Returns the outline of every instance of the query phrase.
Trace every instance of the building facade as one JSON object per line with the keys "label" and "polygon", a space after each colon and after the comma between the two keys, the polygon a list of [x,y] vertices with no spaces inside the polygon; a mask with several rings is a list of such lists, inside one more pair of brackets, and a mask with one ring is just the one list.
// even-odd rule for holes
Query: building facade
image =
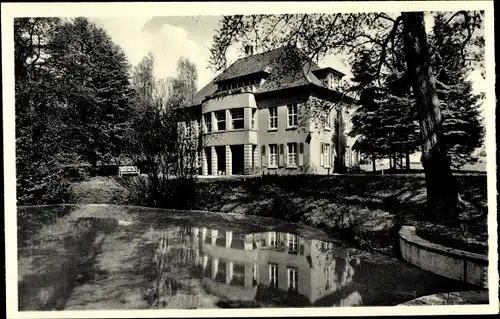
{"label": "building facade", "polygon": [[353,283],[355,259],[346,251],[336,248],[332,242],[306,238],[293,233],[270,231],[255,233],[242,233],[229,230],[202,228],[193,227],[192,231],[194,241],[199,243],[196,264],[199,269],[205,287],[212,293],[222,298],[251,301],[256,300],[263,303],[272,300],[281,304],[288,301],[293,307],[315,305],[328,300],[328,305],[343,305],[345,297],[355,291]]}
{"label": "building facade", "polygon": [[287,46],[259,54],[252,55],[239,59],[195,95],[190,105],[183,109],[185,115],[179,125],[179,129],[197,138],[199,142],[197,165],[197,173],[201,175],[305,174],[329,174],[358,164],[350,154],[346,157],[346,151],[351,151],[346,147],[345,124],[345,109],[355,102],[337,92],[336,87],[344,74],[332,68],[321,68],[311,61],[296,48]]}

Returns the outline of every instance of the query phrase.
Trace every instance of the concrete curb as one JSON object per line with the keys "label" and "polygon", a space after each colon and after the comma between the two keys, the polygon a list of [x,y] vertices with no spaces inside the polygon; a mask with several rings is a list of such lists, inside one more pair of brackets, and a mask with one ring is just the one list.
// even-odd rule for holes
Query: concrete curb
{"label": "concrete curb", "polygon": [[460,280],[469,284],[480,286],[488,288],[488,280],[487,276],[488,270],[488,256],[447,247],[426,240],[416,235],[416,228],[413,226],[403,226],[399,232],[400,242],[400,249],[403,259],[410,263],[423,269],[442,276],[453,279]]}
{"label": "concrete curb", "polygon": [[476,304],[488,304],[489,300],[488,291],[460,291],[458,292],[442,293],[424,296],[399,304],[398,306],[418,306],[441,305],[453,305]]}

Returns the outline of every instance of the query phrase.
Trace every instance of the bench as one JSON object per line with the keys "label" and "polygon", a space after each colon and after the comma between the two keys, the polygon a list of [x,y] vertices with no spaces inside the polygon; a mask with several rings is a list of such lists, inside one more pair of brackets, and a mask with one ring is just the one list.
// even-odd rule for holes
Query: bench
{"label": "bench", "polygon": [[122,166],[118,168],[118,176],[129,175],[138,175],[140,174],[140,170],[135,166]]}

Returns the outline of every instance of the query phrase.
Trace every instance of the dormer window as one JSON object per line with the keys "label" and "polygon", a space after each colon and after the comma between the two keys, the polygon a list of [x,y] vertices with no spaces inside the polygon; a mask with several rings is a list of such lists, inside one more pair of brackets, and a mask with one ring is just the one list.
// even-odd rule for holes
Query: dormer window
{"label": "dormer window", "polygon": [[261,78],[259,77],[251,77],[253,78],[248,78],[234,82],[228,83],[219,84],[219,90],[222,91],[236,90],[235,89],[243,88],[251,86],[259,86],[261,82]]}

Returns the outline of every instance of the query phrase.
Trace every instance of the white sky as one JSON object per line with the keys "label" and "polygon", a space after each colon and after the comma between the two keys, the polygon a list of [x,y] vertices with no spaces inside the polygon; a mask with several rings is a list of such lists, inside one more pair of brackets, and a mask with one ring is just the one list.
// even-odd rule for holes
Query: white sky
{"label": "white sky", "polygon": [[[156,58],[155,76],[160,78],[175,76],[177,60],[182,56],[186,57],[197,66],[198,76],[198,90],[210,82],[216,74],[208,69],[209,49],[220,16],[205,16],[201,17],[151,17],[89,18],[94,22],[103,27],[110,35],[115,42],[123,48],[133,66],[137,64],[140,60],[150,52],[154,54]],[[321,66],[330,66],[350,75],[350,70],[342,61],[341,57],[331,55],[322,60]],[[485,84],[479,71],[471,74],[471,79],[474,83],[475,91],[482,91]],[[228,61],[235,61],[239,56],[238,47],[232,46],[228,52]],[[426,15],[426,30],[431,31],[433,21],[431,15]]]}

